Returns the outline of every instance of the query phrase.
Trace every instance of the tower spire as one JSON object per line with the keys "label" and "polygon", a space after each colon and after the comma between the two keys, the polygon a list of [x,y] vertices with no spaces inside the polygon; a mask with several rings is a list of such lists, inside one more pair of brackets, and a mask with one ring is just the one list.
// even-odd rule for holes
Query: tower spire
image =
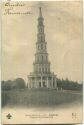
{"label": "tower spire", "polygon": [[43,19],[41,7],[39,7],[39,11],[38,24],[38,28],[37,41],[40,42],[45,42],[45,38],[44,29],[44,24],[43,23],[44,19]]}
{"label": "tower spire", "polygon": [[39,17],[42,17],[42,14],[41,7],[39,7]]}

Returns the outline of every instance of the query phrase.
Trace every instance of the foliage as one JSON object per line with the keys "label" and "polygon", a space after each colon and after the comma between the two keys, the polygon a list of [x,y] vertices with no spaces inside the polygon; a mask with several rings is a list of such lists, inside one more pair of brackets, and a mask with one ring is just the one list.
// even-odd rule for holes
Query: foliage
{"label": "foliage", "polygon": [[60,80],[62,79],[57,79],[57,83],[58,89],[62,89],[60,88],[67,90],[78,90],[76,91],[82,90],[83,86],[83,84],[79,84],[78,82],[67,80],[69,79],[63,80],[65,79]]}
{"label": "foliage", "polygon": [[[63,80],[65,79],[58,79],[57,77],[57,85],[58,89],[70,90],[74,90],[81,91],[83,87],[83,84],[79,84],[78,82],[72,81],[71,81],[67,79]],[[1,86],[2,90],[7,90],[18,89],[22,89],[26,88],[25,82],[24,79],[20,78],[18,78],[12,81],[11,80],[3,81],[2,82]]]}
{"label": "foliage", "polygon": [[8,81],[2,81],[1,84],[1,89],[4,90],[11,90],[12,86],[12,81],[10,80],[6,80]]}
{"label": "foliage", "polygon": [[4,92],[6,91],[2,91],[1,96],[1,103],[2,107],[8,103],[10,98],[7,94],[7,93]]}
{"label": "foliage", "polygon": [[3,81],[1,83],[1,88],[2,90],[6,90],[19,89],[24,89],[26,87],[24,79],[20,78],[18,78],[12,81],[11,80]]}
{"label": "foliage", "polygon": [[17,89],[21,89],[25,88],[25,81],[21,78],[17,78],[16,80],[15,78],[14,84]]}

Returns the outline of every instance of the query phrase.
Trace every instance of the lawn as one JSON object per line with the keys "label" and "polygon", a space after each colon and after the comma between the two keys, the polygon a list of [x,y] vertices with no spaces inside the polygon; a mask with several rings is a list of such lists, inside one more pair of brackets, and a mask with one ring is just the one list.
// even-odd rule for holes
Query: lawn
{"label": "lawn", "polygon": [[20,106],[35,107],[41,107],[48,106],[46,107],[50,106],[49,107],[65,104],[69,104],[75,101],[75,102],[79,102],[82,103],[82,92],[67,91],[61,90],[63,91],[59,91],[47,89],[24,89],[22,90],[3,91],[2,94],[2,106]]}

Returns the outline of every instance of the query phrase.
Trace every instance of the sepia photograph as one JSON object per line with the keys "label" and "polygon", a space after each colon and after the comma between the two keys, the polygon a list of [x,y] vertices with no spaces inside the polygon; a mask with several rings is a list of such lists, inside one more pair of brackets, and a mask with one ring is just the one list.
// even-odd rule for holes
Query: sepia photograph
{"label": "sepia photograph", "polygon": [[82,119],[83,111],[82,113],[83,107],[83,48],[83,4],[81,0],[77,1],[26,1],[25,2],[19,1],[16,2],[12,1],[4,2],[2,4],[2,60],[1,91],[2,115],[2,124],[62,124],[80,124],[84,121]]}

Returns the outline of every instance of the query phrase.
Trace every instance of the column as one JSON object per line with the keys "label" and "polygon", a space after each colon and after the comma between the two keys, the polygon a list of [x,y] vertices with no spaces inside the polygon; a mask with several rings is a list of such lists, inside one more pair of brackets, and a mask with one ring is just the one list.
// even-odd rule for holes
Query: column
{"label": "column", "polygon": [[52,77],[52,89],[53,87],[53,75]]}
{"label": "column", "polygon": [[43,87],[42,76],[41,77],[41,87]]}
{"label": "column", "polygon": [[48,76],[47,79],[47,88],[49,88],[48,81]]}
{"label": "column", "polygon": [[31,88],[31,79],[29,77],[29,88]]}
{"label": "column", "polygon": [[33,81],[31,77],[31,88],[33,88]]}
{"label": "column", "polygon": [[35,78],[34,82],[35,80],[34,84],[34,88],[36,88],[36,76]]}
{"label": "column", "polygon": [[29,78],[28,76],[27,88],[29,88]]}
{"label": "column", "polygon": [[31,78],[29,78],[29,88],[31,88]]}
{"label": "column", "polygon": [[32,89],[32,76],[30,79],[30,82],[31,80],[30,85]]}
{"label": "column", "polygon": [[55,78],[55,88],[57,88],[57,84],[56,77]]}

